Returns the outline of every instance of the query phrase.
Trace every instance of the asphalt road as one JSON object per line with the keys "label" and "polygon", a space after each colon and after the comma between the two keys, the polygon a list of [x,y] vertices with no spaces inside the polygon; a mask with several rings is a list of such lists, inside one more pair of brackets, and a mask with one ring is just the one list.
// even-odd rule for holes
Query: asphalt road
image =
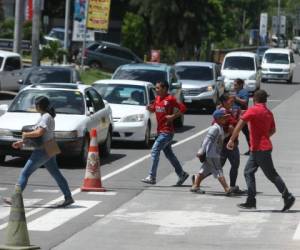
{"label": "asphalt road", "polygon": [[[147,175],[151,161],[149,156],[150,150],[141,148],[141,146],[133,143],[114,143],[111,156],[106,159],[101,160],[101,172],[104,186],[109,192],[99,194],[91,193],[91,194],[79,192],[79,188],[83,181],[85,169],[79,168],[76,163],[70,159],[59,161],[63,173],[67,179],[74,194],[75,200],[80,201],[73,206],[74,209],[51,209],[51,204],[59,199],[61,194],[55,182],[44,168],[38,170],[30,179],[27,188],[23,194],[31,242],[43,249],[51,249],[80,231],[86,228],[129,201],[149,187],[139,181]],[[201,131],[205,130],[210,124],[212,117],[204,112],[193,111],[185,114],[185,126],[175,134],[174,150],[183,165],[193,159],[202,139]],[[300,89],[300,65],[297,65],[294,77],[294,84],[289,84],[278,82],[266,83],[262,84],[262,88],[267,90],[270,95],[268,106],[272,109],[283,102]],[[0,196],[9,196],[12,192],[19,173],[25,162],[23,159],[7,157],[6,163],[0,167]],[[0,202],[0,244],[4,243],[6,222],[8,221],[9,208]],[[158,173],[158,181],[163,179],[174,171],[162,155]],[[243,143],[242,143],[241,152],[247,151]],[[159,192],[159,186],[156,191]]]}

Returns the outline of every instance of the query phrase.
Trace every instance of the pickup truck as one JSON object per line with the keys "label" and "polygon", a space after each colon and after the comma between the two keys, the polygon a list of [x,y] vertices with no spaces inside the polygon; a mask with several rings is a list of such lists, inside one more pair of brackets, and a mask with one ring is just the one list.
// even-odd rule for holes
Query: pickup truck
{"label": "pickup truck", "polygon": [[22,67],[23,69],[21,56],[17,53],[10,52],[2,50],[0,50],[0,92],[3,91],[19,91],[20,85],[19,87],[18,81],[20,78],[22,74]]}

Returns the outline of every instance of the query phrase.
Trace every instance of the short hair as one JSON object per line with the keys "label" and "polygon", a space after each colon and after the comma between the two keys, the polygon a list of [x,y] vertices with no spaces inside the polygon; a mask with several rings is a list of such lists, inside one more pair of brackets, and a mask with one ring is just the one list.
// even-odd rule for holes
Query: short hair
{"label": "short hair", "polygon": [[156,82],[162,86],[160,87],[166,88],[168,90],[169,88],[169,84],[167,80],[163,80]]}
{"label": "short hair", "polygon": [[223,103],[229,100],[231,96],[230,95],[229,93],[225,93],[219,97],[220,102]]}
{"label": "short hair", "polygon": [[239,86],[244,85],[244,80],[239,78],[238,78],[236,79],[235,80],[235,81]]}
{"label": "short hair", "polygon": [[266,103],[267,101],[268,96],[269,96],[265,90],[261,89],[256,91],[255,90],[253,98],[255,102],[260,103]]}

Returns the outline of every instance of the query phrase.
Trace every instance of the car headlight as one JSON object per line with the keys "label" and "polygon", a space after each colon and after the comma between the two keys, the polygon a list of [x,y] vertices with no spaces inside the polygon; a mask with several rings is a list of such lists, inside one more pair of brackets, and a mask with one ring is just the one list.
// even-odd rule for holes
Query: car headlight
{"label": "car headlight", "polygon": [[68,138],[69,139],[73,139],[78,137],[78,133],[75,129],[75,131],[56,131],[55,134],[55,138],[60,139],[64,139]]}
{"label": "car headlight", "polygon": [[137,114],[133,115],[127,116],[122,119],[123,122],[136,122],[143,121],[145,117],[145,115],[143,114]]}
{"label": "car headlight", "polygon": [[214,90],[214,86],[210,85],[208,86],[207,87],[207,91],[213,91]]}
{"label": "car headlight", "polygon": [[12,136],[13,135],[11,130],[5,129],[0,129],[0,136]]}
{"label": "car headlight", "polygon": [[289,72],[291,70],[289,69],[283,69],[282,72]]}

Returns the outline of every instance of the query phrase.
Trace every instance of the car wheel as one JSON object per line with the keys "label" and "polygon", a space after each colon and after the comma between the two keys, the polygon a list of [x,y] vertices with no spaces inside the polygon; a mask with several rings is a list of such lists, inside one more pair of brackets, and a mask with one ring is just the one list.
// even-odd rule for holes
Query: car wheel
{"label": "car wheel", "polygon": [[90,140],[88,135],[86,135],[83,140],[82,150],[80,156],[80,165],[84,167],[86,166],[88,155],[89,146]]}
{"label": "car wheel", "polygon": [[1,164],[5,162],[6,155],[0,155],[0,162]]}
{"label": "car wheel", "polygon": [[101,64],[98,62],[95,61],[90,63],[90,67],[96,69],[100,69],[101,68]]}
{"label": "car wheel", "polygon": [[292,76],[288,79],[287,83],[292,84],[293,82],[293,75],[290,75]]}
{"label": "car wheel", "polygon": [[146,148],[150,148],[151,144],[150,137],[151,126],[149,121],[145,132],[145,139],[143,143],[145,147]]}
{"label": "car wheel", "polygon": [[112,136],[111,130],[109,129],[107,136],[107,137],[104,144],[101,146],[100,151],[100,156],[107,157],[110,155],[111,148]]}

